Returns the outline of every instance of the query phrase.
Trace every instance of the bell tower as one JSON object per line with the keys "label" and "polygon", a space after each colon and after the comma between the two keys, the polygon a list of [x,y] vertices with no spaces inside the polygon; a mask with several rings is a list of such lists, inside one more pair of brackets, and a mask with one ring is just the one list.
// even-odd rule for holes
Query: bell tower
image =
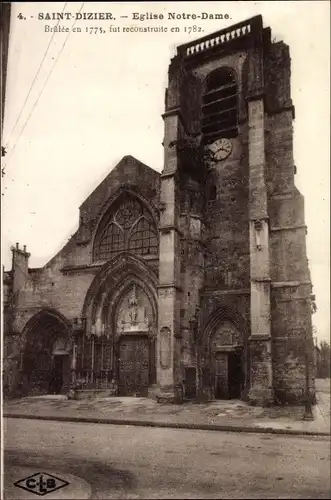
{"label": "bell tower", "polygon": [[[242,393],[251,403],[268,404],[276,399],[299,399],[303,393],[305,338],[311,336],[311,282],[306,256],[303,198],[294,185],[293,135],[292,126],[294,111],[290,94],[290,64],[289,47],[282,42],[272,43],[270,28],[263,28],[262,16],[257,16],[179,47],[169,67],[169,80],[165,98],[164,167],[161,177],[160,254],[159,280],[157,376],[161,400],[181,400],[193,383],[196,395],[215,396],[213,362],[208,356],[210,340],[206,332],[212,331],[210,318],[217,317],[230,322],[241,332],[240,349],[244,376],[241,388]],[[296,360],[296,370],[286,371],[288,359]],[[225,355],[233,346],[223,345],[223,359],[229,359]]]}

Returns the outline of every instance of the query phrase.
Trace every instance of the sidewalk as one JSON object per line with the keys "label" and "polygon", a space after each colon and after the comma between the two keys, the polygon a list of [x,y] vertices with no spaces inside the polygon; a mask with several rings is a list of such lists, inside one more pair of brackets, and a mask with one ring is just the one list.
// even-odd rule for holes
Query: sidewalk
{"label": "sidewalk", "polygon": [[214,401],[203,403],[188,402],[181,405],[162,405],[151,399],[131,397],[122,398],[116,397],[79,401],[68,400],[65,396],[43,396],[31,397],[5,402],[3,412],[4,417],[83,422],[161,427],[244,432],[263,432],[281,434],[330,435],[330,380],[316,380],[317,392],[317,405],[313,406],[314,421],[302,421],[304,407],[282,406],[270,408],[253,407],[244,402],[238,400],[224,401]]}

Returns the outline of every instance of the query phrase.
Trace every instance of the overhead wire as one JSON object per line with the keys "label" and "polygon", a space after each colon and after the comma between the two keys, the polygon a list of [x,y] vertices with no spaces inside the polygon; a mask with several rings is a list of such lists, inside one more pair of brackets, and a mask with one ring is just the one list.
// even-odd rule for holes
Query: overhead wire
{"label": "overhead wire", "polygon": [[[12,155],[18,143],[20,138],[28,123],[30,118],[32,115],[46,86],[63,51],[71,33],[74,26],[77,20],[77,16],[73,23],[69,32],[68,33],[60,50],[48,75],[42,88],[23,126],[18,137],[9,153],[9,155],[5,167],[7,166],[8,162]],[[83,2],[77,14],[81,12],[85,2]]]}
{"label": "overhead wire", "polygon": [[[20,111],[16,121],[9,135],[9,141],[21,117],[31,93],[33,87],[36,81],[50,48],[53,40],[56,33],[56,31],[54,31],[49,41],[48,45],[41,61],[34,78],[30,86],[29,90],[22,107]],[[67,5],[66,1],[62,10],[61,14],[64,12]],[[60,21],[60,19],[59,19],[56,25],[57,26],[59,25]],[[8,147],[8,143],[7,142],[6,148]]]}

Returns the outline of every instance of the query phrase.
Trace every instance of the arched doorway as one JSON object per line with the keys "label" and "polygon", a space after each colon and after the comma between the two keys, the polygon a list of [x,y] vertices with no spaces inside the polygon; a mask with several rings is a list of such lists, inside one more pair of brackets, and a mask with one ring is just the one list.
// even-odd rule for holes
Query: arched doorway
{"label": "arched doorway", "polygon": [[243,387],[244,380],[243,351],[242,336],[235,326],[230,321],[223,321],[214,331],[210,339],[210,343],[211,363],[214,380],[214,394],[216,399],[225,399],[240,398]]}
{"label": "arched doorway", "polygon": [[151,268],[145,263],[141,257],[124,253],[117,256],[103,267],[93,281],[87,295],[82,313],[86,319],[86,329],[77,340],[77,360],[76,379],[82,388],[94,391],[100,390],[121,396],[148,396],[148,390],[156,382],[155,349],[157,325],[157,296],[156,291],[157,279]]}
{"label": "arched doorway", "polygon": [[62,394],[68,391],[71,380],[71,372],[70,368],[71,358],[71,345],[69,331],[69,326],[63,318],[56,313],[49,311],[41,311],[29,321],[25,328],[26,332],[26,343],[23,358],[24,392],[30,395],[47,394]]}
{"label": "arched doorway", "polygon": [[155,374],[155,340],[153,335],[155,322],[151,303],[147,295],[141,287],[134,282],[124,294],[118,304],[115,319],[116,323],[117,353],[117,371],[119,396],[147,396],[149,386],[154,382]]}
{"label": "arched doorway", "polygon": [[198,362],[199,368],[198,389],[200,396],[214,399],[246,399],[246,394],[249,388],[249,371],[248,338],[249,326],[241,315],[233,308],[228,307],[224,305],[213,313],[208,320],[199,337],[199,346]]}

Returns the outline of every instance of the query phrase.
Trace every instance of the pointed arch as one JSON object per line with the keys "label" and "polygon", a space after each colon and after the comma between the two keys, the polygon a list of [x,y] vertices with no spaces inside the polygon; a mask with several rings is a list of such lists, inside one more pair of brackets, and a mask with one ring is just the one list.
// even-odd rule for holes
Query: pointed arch
{"label": "pointed arch", "polygon": [[[156,274],[142,257],[123,252],[104,264],[92,282],[86,295],[82,313],[86,320],[86,332],[78,339],[77,348],[78,357],[77,370],[79,380],[84,380],[84,384],[108,386],[114,382],[117,386],[119,395],[129,395],[136,391],[147,395],[149,385],[155,383],[156,375],[156,368],[155,363],[156,355],[155,343],[157,327],[157,286],[158,280]],[[130,304],[130,295],[132,288],[136,289],[136,304]]]}
{"label": "pointed arch", "polygon": [[243,342],[246,343],[248,339],[249,331],[249,324],[241,314],[234,308],[230,306],[224,304],[215,310],[209,317],[205,324],[202,328],[199,337],[199,341],[202,347],[203,345],[208,352],[209,341],[211,337],[217,328],[222,322],[226,321],[230,322],[242,333],[243,337]]}
{"label": "pointed arch", "polygon": [[92,324],[96,317],[97,310],[102,311],[105,316],[107,310],[119,294],[125,285],[133,281],[133,280],[142,286],[147,291],[153,302],[155,311],[157,310],[157,289],[158,279],[156,274],[143,258],[137,255],[133,255],[127,252],[123,252],[110,261],[104,264],[95,277],[88,290],[85,299],[81,315],[87,319],[87,330],[91,330]]}
{"label": "pointed arch", "polygon": [[[118,192],[103,209],[93,237],[93,248],[92,257],[93,261],[106,261],[123,251],[131,251],[143,255],[156,255],[158,251],[158,239],[156,211],[147,200],[143,199],[139,194],[127,189]],[[134,232],[137,233],[131,241],[131,237]]]}
{"label": "pointed arch", "polygon": [[[23,392],[29,394],[58,393],[66,392],[70,382],[70,360],[72,344],[71,327],[70,322],[61,314],[56,310],[44,308],[40,310],[31,318],[27,322],[23,330],[25,337],[25,345],[22,360],[22,364],[23,384],[22,388]],[[55,374],[55,358],[60,353],[61,359],[62,367],[57,369]]]}
{"label": "pointed arch", "polygon": [[105,309],[105,316],[110,317],[113,311],[112,320],[112,327],[114,330],[116,329],[117,319],[119,311],[119,307],[122,300],[129,293],[133,286],[135,286],[143,292],[147,298],[151,306],[152,310],[152,320],[156,329],[157,317],[157,299],[155,291],[151,285],[152,284],[135,274],[129,273],[123,281],[120,286],[113,295],[111,301],[107,305],[107,309]]}
{"label": "pointed arch", "polygon": [[66,317],[56,310],[51,308],[42,308],[29,319],[26,323],[22,331],[25,337],[26,337],[33,331],[42,323],[52,325],[57,325],[59,329],[63,330],[69,336],[71,332],[71,323]]}
{"label": "pointed arch", "polygon": [[245,398],[250,385],[250,359],[248,346],[250,327],[249,323],[236,309],[236,308],[226,304],[221,304],[209,317],[198,335],[199,349],[200,383],[205,386],[209,397],[219,399],[228,399],[233,397],[238,398]]}

